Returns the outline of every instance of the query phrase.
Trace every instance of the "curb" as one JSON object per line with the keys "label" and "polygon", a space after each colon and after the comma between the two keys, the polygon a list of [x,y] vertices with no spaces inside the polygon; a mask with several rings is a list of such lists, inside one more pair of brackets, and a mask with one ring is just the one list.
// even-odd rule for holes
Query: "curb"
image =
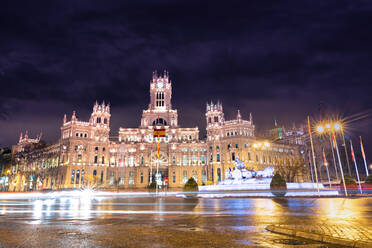
{"label": "curb", "polygon": [[372,242],[367,241],[357,240],[343,239],[321,234],[314,233],[301,231],[300,230],[292,229],[281,227],[277,225],[270,225],[265,228],[265,229],[272,232],[292,236],[299,237],[307,239],[326,243],[347,246],[347,247],[364,248],[372,248]]}

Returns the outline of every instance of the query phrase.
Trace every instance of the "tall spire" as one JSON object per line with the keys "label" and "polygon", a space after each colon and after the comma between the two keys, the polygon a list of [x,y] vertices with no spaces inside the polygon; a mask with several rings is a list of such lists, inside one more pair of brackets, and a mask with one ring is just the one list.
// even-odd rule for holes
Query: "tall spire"
{"label": "tall spire", "polygon": [[23,133],[21,131],[19,140],[20,142],[23,138]]}
{"label": "tall spire", "polygon": [[253,123],[253,121],[252,112],[250,112],[250,117],[249,118],[252,125]]}
{"label": "tall spire", "polygon": [[71,121],[75,121],[77,118],[76,117],[76,113],[74,110],[71,118]]}
{"label": "tall spire", "polygon": [[276,128],[277,125],[277,121],[278,120],[274,119],[274,124]]}
{"label": "tall spire", "polygon": [[28,130],[26,130],[24,138],[27,139],[28,139]]}
{"label": "tall spire", "polygon": [[67,121],[67,117],[66,114],[64,114],[63,123],[64,125]]}
{"label": "tall spire", "polygon": [[237,115],[237,119],[240,120],[241,120],[241,116],[240,111],[238,108]]}

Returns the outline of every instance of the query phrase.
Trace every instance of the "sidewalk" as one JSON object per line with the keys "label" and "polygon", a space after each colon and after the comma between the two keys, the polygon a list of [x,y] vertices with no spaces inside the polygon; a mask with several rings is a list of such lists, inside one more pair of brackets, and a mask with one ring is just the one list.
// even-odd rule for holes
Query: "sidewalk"
{"label": "sidewalk", "polygon": [[372,229],[368,229],[356,226],[356,225],[341,226],[331,225],[270,225],[265,228],[268,230],[276,233],[288,235],[322,242],[327,243],[351,247],[366,248],[372,247]]}

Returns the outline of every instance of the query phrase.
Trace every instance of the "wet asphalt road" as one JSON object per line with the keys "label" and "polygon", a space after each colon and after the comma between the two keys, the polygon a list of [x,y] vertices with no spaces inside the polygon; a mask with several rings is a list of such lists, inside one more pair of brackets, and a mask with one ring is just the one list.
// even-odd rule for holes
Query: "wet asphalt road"
{"label": "wet asphalt road", "polygon": [[265,227],[270,224],[295,224],[302,223],[306,225],[346,225],[351,223],[366,227],[370,226],[372,222],[372,198],[356,198],[352,199],[334,198],[300,198],[280,199],[258,198],[234,198],[212,199],[185,198],[173,196],[155,197],[147,195],[102,195],[60,196],[56,194],[43,196],[0,194],[0,247],[337,247],[288,237],[265,231]]}

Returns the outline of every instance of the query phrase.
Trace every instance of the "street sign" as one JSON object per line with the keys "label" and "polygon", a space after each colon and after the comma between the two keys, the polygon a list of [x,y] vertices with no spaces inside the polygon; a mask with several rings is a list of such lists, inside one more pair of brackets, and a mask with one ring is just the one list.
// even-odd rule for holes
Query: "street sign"
{"label": "street sign", "polygon": [[168,184],[168,178],[165,178],[164,181],[164,183]]}

